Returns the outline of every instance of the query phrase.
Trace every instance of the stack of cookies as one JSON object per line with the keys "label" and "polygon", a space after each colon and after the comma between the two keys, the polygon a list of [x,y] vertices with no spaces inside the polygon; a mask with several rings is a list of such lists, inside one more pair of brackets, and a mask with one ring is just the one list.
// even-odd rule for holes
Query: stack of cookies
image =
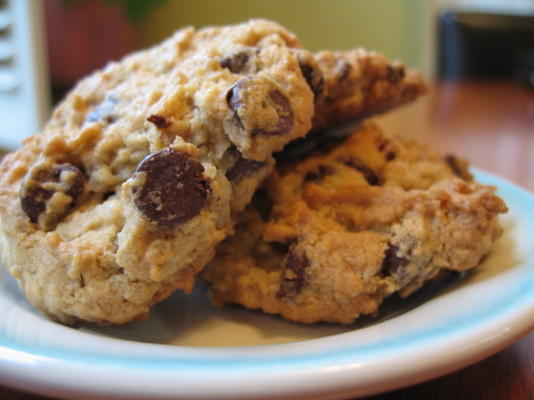
{"label": "stack of cookies", "polygon": [[[396,293],[403,298],[448,271],[462,271],[476,267],[500,233],[496,216],[507,208],[494,193],[494,189],[474,182],[464,161],[439,155],[423,146],[388,137],[365,118],[412,101],[426,91],[420,75],[365,49],[312,53],[302,48],[297,38],[278,24],[261,19],[238,25],[203,29],[184,28],[158,46],[133,54],[82,80],[56,109],[43,131],[25,140],[23,148],[5,157],[0,167],[0,237],[2,259],[32,305],[63,324],[79,321],[120,324],[146,317],[151,306],[178,290],[190,292],[198,279],[206,282],[215,305],[237,304],[303,322],[329,321],[349,324],[363,314],[376,314],[382,300]],[[333,126],[356,121],[360,124],[346,139],[329,137]],[[293,149],[278,164],[274,155],[290,142]]]}

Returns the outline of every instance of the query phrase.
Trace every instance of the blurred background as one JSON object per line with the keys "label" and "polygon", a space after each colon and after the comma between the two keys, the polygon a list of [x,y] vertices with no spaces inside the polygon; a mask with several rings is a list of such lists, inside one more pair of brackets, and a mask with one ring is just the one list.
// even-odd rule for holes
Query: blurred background
{"label": "blurred background", "polygon": [[256,17],[274,19],[297,34],[305,47],[312,50],[349,48],[361,46],[380,52],[390,59],[401,59],[407,66],[421,70],[430,82],[457,80],[496,79],[510,81],[526,87],[534,87],[534,0],[271,0],[267,1],[237,0],[225,1],[211,0],[0,0],[0,111],[3,123],[0,127],[0,147],[11,149],[19,145],[21,138],[39,130],[50,114],[51,109],[80,77],[131,51],[155,44],[183,25],[199,26],[233,23]]}

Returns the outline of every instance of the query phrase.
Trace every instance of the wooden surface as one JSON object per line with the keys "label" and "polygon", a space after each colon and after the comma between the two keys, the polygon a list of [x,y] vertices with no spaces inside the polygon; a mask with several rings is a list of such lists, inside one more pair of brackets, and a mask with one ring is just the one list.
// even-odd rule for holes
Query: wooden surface
{"label": "wooden surface", "polygon": [[408,106],[385,115],[378,119],[387,132],[424,141],[443,152],[468,158],[472,165],[496,174],[516,183],[534,192],[534,91],[514,83],[498,82],[483,82],[445,83],[435,88],[424,98]]}
{"label": "wooden surface", "polygon": [[[379,123],[390,133],[425,141],[445,153],[452,153],[469,159],[473,165],[506,178],[534,192],[534,92],[510,83],[482,82],[478,83],[448,83],[435,87],[423,100],[379,118]],[[534,332],[504,350],[482,361],[461,370],[431,381],[397,391],[368,398],[372,400],[534,400]],[[46,398],[0,386],[0,400],[34,400]]]}

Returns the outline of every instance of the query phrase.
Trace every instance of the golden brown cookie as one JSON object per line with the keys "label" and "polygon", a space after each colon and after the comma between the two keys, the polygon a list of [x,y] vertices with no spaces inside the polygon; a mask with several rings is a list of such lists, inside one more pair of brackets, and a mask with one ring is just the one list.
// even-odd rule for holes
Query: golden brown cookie
{"label": "golden brown cookie", "polygon": [[495,189],[472,181],[465,162],[450,156],[444,157],[417,143],[407,143],[385,136],[373,123],[366,123],[340,145],[328,151],[319,152],[292,164],[279,166],[240,218],[235,235],[220,244],[215,258],[204,271],[203,276],[209,285],[212,301],[217,305],[236,303],[252,309],[259,309],[295,321],[310,323],[320,321],[351,323],[361,315],[375,315],[384,299],[396,293],[401,297],[408,296],[444,271],[464,271],[476,267],[501,233],[496,216],[507,211],[504,202],[494,194]]}
{"label": "golden brown cookie", "polygon": [[376,52],[368,51],[362,48],[345,51],[322,51],[314,54],[314,59],[323,78],[324,94],[318,101],[317,111],[314,117],[313,126],[314,130],[327,128],[335,124],[351,119],[361,119],[410,102],[426,92],[427,88],[419,72],[407,69],[403,64],[398,61],[391,62]]}
{"label": "golden brown cookie", "polygon": [[213,256],[215,245],[233,231],[233,214],[242,210],[273,165],[272,152],[309,132],[314,111],[314,95],[301,71],[296,51],[305,54],[294,35],[275,23],[262,20],[254,20],[240,25],[202,29],[184,28],[157,46],[131,55],[82,80],[58,107],[42,132],[26,140],[22,149],[6,157],[0,166],[0,231],[2,256],[31,304],[56,319],[69,323],[78,319],[100,322],[124,323],[145,316],[151,305],[165,298],[176,289],[191,291],[196,275]]}

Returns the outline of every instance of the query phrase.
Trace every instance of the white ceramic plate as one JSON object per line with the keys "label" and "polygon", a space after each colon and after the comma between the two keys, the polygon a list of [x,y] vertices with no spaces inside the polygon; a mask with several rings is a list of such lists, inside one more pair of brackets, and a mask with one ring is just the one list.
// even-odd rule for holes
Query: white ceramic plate
{"label": "white ceramic plate", "polygon": [[20,294],[16,284],[4,270],[0,275],[0,383],[53,396],[73,398],[183,399],[216,398],[304,398],[309,399],[354,397],[372,394],[412,384],[444,374],[477,361],[505,347],[534,328],[534,196],[498,178],[480,172],[476,175],[480,181],[499,186],[499,193],[509,205],[510,213],[502,219],[505,233],[481,268],[459,280],[450,283],[444,288],[434,288],[403,305],[403,313],[393,307],[388,319],[365,326],[339,327],[331,325],[302,326],[237,308],[221,310],[211,308],[201,290],[189,297],[177,294],[156,307],[149,320],[119,328],[67,327],[51,322],[31,308]]}

